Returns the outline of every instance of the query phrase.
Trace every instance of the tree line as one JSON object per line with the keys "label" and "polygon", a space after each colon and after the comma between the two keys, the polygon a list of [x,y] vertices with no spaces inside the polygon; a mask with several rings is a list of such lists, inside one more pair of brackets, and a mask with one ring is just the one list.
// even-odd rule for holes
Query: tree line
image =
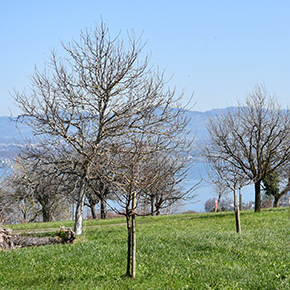
{"label": "tree line", "polygon": [[[127,277],[134,277],[136,270],[136,216],[160,214],[161,210],[181,200],[192,198],[194,186],[185,192],[182,185],[192,165],[193,140],[188,137],[187,126],[189,120],[184,117],[187,106],[182,105],[183,94],[177,96],[176,91],[166,87],[165,73],[150,65],[149,56],[144,53],[144,43],[131,32],[123,40],[120,33],[112,38],[107,24],[103,23],[93,29],[81,32],[79,39],[62,45],[65,56],[60,56],[53,49],[43,70],[35,69],[28,91],[14,92],[13,97],[22,112],[16,120],[31,127],[35,138],[21,148],[15,161],[14,170],[2,183],[0,199],[0,214],[2,220],[11,221],[18,219],[27,222],[35,221],[41,214],[43,221],[65,219],[74,214],[74,230],[76,235],[82,234],[84,206],[90,207],[92,217],[96,217],[95,206],[100,203],[101,217],[106,218],[107,207],[126,218],[127,232]],[[277,101],[271,97],[263,86],[257,86],[237,108],[229,108],[225,113],[210,117],[208,127],[209,141],[202,145],[202,155],[206,157],[209,166],[211,179],[221,191],[225,188],[234,191],[237,232],[240,232],[238,200],[236,191],[249,183],[255,183],[255,212],[261,211],[261,183],[277,196],[277,202],[288,191],[289,181],[283,193],[277,191],[272,180],[276,175],[289,177],[290,137],[290,119],[289,110],[282,110]]]}
{"label": "tree line", "polygon": [[[256,85],[252,92],[246,95],[244,102],[239,102],[237,107],[228,108],[224,113],[209,118],[208,131],[210,135],[210,141],[202,148],[202,153],[206,158],[209,168],[211,180],[222,189],[229,189],[234,192],[234,201],[235,211],[238,219],[239,211],[237,190],[249,184],[254,184],[255,196],[255,212],[261,212],[261,192],[263,189],[266,194],[274,197],[274,206],[277,207],[281,198],[289,191],[290,187],[289,177],[290,173],[290,113],[289,109],[282,109],[277,99],[268,92],[264,85]],[[281,190],[278,186],[279,176],[283,187]],[[237,231],[240,232],[240,226],[237,225]]]}

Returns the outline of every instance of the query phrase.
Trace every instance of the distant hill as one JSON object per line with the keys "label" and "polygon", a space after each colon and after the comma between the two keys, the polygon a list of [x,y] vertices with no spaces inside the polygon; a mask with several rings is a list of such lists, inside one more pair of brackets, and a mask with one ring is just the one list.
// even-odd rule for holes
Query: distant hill
{"label": "distant hill", "polygon": [[203,112],[195,111],[187,111],[184,115],[190,119],[189,125],[188,123],[188,128],[195,137],[195,141],[198,142],[205,140],[208,138],[207,126],[209,117],[221,114],[223,112],[224,112],[230,108],[233,109],[236,107],[231,107],[227,108],[219,109],[214,109]]}
{"label": "distant hill", "polygon": [[[1,151],[7,151],[7,147],[15,147],[11,144],[18,143],[24,143],[28,139],[32,139],[33,135],[31,130],[28,126],[21,124],[16,124],[15,119],[6,116],[2,116],[0,119],[0,157],[1,155]],[[195,136],[196,143],[197,142],[208,139],[208,135],[206,127],[208,118],[213,115],[218,114],[228,109],[215,109],[204,112],[194,111],[186,111],[184,115],[190,119],[188,126],[188,128],[191,132],[192,136]]]}
{"label": "distant hill", "polygon": [[25,139],[30,138],[33,136],[31,129],[27,126],[22,124],[16,124],[15,118],[11,118],[6,116],[2,116],[1,118],[0,116],[0,143],[2,144],[23,143]]}

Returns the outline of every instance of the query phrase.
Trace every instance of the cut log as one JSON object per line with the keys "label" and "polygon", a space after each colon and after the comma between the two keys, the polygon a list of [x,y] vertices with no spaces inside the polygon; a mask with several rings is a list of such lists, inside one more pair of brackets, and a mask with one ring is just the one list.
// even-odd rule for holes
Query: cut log
{"label": "cut log", "polygon": [[66,228],[62,227],[57,233],[57,237],[27,237],[13,234],[11,229],[4,229],[0,228],[0,249],[5,250],[14,249],[23,247],[36,246],[41,246],[51,244],[69,243],[73,243],[75,236],[74,232],[69,228]]}

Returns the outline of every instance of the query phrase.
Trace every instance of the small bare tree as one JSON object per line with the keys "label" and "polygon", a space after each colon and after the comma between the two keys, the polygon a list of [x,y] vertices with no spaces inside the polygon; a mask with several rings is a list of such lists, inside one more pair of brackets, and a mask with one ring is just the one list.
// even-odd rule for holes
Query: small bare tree
{"label": "small bare tree", "polygon": [[[112,143],[112,148],[108,162],[106,178],[111,185],[112,191],[115,195],[114,199],[118,204],[120,208],[113,208],[118,214],[122,214],[126,217],[128,237],[127,268],[126,276],[135,277],[136,271],[136,216],[146,215],[147,213],[142,205],[151,193],[155,195],[155,202],[156,208],[154,211],[159,212],[161,208],[166,207],[185,197],[190,191],[183,193],[178,187],[183,179],[184,180],[187,167],[190,161],[189,156],[190,142],[183,138],[181,133],[184,129],[187,123],[181,116],[182,111],[174,110],[178,115],[167,115],[166,119],[164,114],[161,120],[160,115],[158,111],[156,117],[155,130],[152,132],[144,131],[138,134],[132,134],[116,144]],[[184,160],[180,159],[178,164],[177,156],[182,157],[183,153]],[[171,122],[169,127],[167,122]]]}
{"label": "small bare tree", "polygon": [[[201,153],[202,155],[206,157],[207,163],[205,164],[205,168],[207,172],[208,179],[204,181],[213,186],[213,190],[217,195],[218,196],[217,201],[217,210],[220,211],[220,207],[221,199],[226,196],[229,192],[229,188],[223,177],[220,173],[221,173],[220,170],[214,160],[212,159],[207,146],[206,146],[202,148]],[[209,201],[205,208],[210,210],[214,207],[211,208],[207,205],[211,204],[210,200],[207,201]]]}
{"label": "small bare tree", "polygon": [[222,198],[228,195],[229,191],[229,188],[226,183],[218,177],[218,180],[216,181],[212,181],[214,190],[218,197],[217,200],[217,211],[219,211],[222,209],[220,208],[221,200]]}
{"label": "small bare tree", "polygon": [[209,175],[212,181],[216,181],[215,185],[218,185],[223,188],[227,188],[233,191],[234,195],[234,205],[236,225],[236,229],[237,233],[241,233],[240,212],[239,201],[238,199],[237,190],[246,185],[249,181],[245,176],[242,171],[238,170],[235,166],[233,166],[230,160],[225,158],[222,156],[215,156],[211,154],[211,148],[206,146],[205,145],[203,153],[207,160],[210,171],[209,170]]}

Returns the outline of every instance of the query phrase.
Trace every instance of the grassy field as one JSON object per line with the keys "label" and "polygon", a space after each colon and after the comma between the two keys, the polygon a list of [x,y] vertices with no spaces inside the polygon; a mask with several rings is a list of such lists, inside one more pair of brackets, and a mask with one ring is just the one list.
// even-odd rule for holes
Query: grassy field
{"label": "grassy field", "polygon": [[[112,219],[104,221],[85,221],[84,235],[71,245],[52,245],[34,248],[25,248],[12,251],[0,251],[0,289],[156,289],[290,289],[290,225],[288,207],[274,210],[263,211],[260,213],[242,212],[241,217],[242,234],[238,236],[235,232],[234,213],[181,215],[139,218],[137,222],[137,274],[134,280],[129,279],[124,276],[126,269],[126,228],[124,219]],[[72,226],[72,222],[59,222],[54,223],[19,225],[10,226],[15,230],[27,230],[46,228],[57,228],[62,225]],[[49,235],[55,235],[52,231]]]}

